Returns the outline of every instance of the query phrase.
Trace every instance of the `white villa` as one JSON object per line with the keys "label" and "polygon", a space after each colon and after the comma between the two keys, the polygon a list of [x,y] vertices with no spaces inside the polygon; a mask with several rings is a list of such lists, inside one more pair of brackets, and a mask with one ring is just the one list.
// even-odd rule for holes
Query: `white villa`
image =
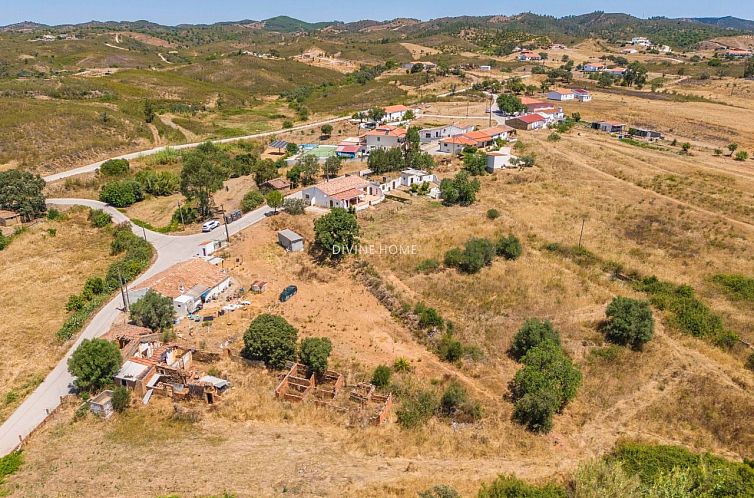
{"label": "white villa", "polygon": [[384,193],[378,184],[358,176],[343,176],[308,187],[302,191],[303,199],[310,205],[325,208],[348,208],[353,207],[358,211],[365,209],[384,200]]}

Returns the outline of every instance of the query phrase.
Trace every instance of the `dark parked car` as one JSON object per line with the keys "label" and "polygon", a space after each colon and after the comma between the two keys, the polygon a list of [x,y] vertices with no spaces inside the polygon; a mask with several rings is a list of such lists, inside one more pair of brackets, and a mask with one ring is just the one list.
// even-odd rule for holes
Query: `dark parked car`
{"label": "dark parked car", "polygon": [[297,292],[297,288],[295,285],[291,285],[287,287],[281,292],[281,293],[279,297],[280,302],[285,302],[295,295]]}
{"label": "dark parked car", "polygon": [[239,219],[242,217],[242,212],[239,210],[235,210],[231,212],[225,217],[226,223],[230,223]]}

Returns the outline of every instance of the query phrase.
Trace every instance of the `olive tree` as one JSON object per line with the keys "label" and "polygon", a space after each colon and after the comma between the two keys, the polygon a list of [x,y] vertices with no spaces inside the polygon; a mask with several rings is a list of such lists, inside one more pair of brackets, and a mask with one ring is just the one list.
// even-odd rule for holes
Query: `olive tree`
{"label": "olive tree", "polygon": [[68,360],[68,370],[75,377],[74,384],[83,391],[94,392],[111,383],[114,376],[120,369],[122,358],[117,345],[107,340],[95,339],[85,339]]}
{"label": "olive tree", "polygon": [[332,344],[329,338],[323,338],[313,337],[304,339],[301,341],[299,349],[299,357],[300,361],[318,375],[322,375],[327,369],[329,356],[332,350]]}
{"label": "olive tree", "polygon": [[608,340],[620,344],[628,345],[635,349],[639,350],[652,338],[654,330],[654,321],[651,309],[648,302],[618,296],[613,299],[606,309],[607,320],[604,324],[603,329]]}
{"label": "olive tree", "polygon": [[241,354],[248,359],[264,362],[267,367],[279,369],[284,367],[287,361],[293,361],[296,357],[297,329],[288,323],[283,317],[266,313],[258,316],[253,320],[244,335],[244,347]]}
{"label": "olive tree", "polygon": [[170,329],[175,321],[176,315],[172,299],[164,296],[150,289],[143,297],[131,305],[130,318],[136,325],[146,327],[154,331],[160,331]]}

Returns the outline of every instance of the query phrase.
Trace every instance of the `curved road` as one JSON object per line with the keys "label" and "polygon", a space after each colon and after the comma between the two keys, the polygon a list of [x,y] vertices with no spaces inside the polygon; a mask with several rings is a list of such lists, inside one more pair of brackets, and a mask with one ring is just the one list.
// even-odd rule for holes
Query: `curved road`
{"label": "curved road", "polygon": [[[91,320],[64,356],[36,390],[30,395],[0,427],[0,457],[12,451],[19,445],[21,438],[25,438],[40,424],[44,421],[48,412],[60,405],[60,398],[71,391],[73,378],[68,371],[67,366],[68,359],[83,340],[100,336],[108,331],[120,312],[121,298],[119,294],[105,305]],[[134,285],[168,268],[177,263],[191,259],[198,254],[198,245],[204,241],[225,239],[225,231],[222,226],[209,233],[202,233],[180,236],[161,234],[132,225],[135,234],[142,236],[146,233],[146,238],[154,247],[157,257],[153,265],[130,285]],[[123,213],[99,201],[84,199],[48,199],[47,204],[55,206],[69,206],[78,205],[103,210],[110,213],[116,223],[131,222]],[[240,219],[228,224],[228,231],[232,235],[264,219],[273,210],[265,206],[248,213]]]}

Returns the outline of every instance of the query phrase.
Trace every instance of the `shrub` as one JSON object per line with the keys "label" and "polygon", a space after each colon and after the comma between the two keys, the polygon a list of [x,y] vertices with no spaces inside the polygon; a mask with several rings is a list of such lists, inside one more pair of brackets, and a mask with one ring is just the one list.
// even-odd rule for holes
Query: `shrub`
{"label": "shrub", "polygon": [[49,208],[48,212],[47,213],[47,219],[53,221],[60,221],[66,219],[66,216],[59,210],[55,208]]}
{"label": "shrub", "polygon": [[293,128],[293,122],[290,120],[284,120],[282,124],[282,126],[284,129],[288,129]]}
{"label": "shrub", "polygon": [[580,465],[575,475],[571,486],[574,498],[599,498],[604,497],[641,498],[642,494],[640,480],[637,476],[629,474],[624,470],[620,461],[600,459]]}
{"label": "shrub", "polygon": [[23,463],[23,455],[21,450],[16,450],[0,458],[0,484],[4,483],[4,478],[16,472],[20,468]]}
{"label": "shrub", "polygon": [[253,190],[246,193],[243,198],[241,204],[241,208],[244,213],[251,211],[257,208],[262,205],[265,201],[264,195],[260,192],[256,190]]}
{"label": "shrub", "polygon": [[754,353],[751,353],[748,357],[745,364],[746,368],[754,372]]}
{"label": "shrub", "polygon": [[380,365],[375,368],[372,376],[371,383],[377,387],[382,388],[386,387],[389,385],[392,372],[389,366],[384,365]]}
{"label": "shrub", "polygon": [[738,300],[754,301],[754,278],[750,278],[739,274],[718,274],[712,277],[713,282],[719,286],[731,297]]}
{"label": "shrub", "polygon": [[315,337],[302,340],[300,346],[299,357],[302,363],[310,368],[316,375],[321,375],[327,370],[328,364],[328,358],[332,350],[332,344],[329,338],[320,338]]}
{"label": "shrub", "polygon": [[476,193],[480,190],[481,186],[478,179],[470,179],[467,171],[461,171],[455,175],[452,179],[447,178],[442,180],[440,184],[440,195],[445,205],[451,205],[458,204],[462,206],[467,206],[473,204],[476,199]]}
{"label": "shrub", "polygon": [[129,407],[130,403],[130,391],[122,386],[118,386],[113,390],[112,399],[112,404],[113,408],[116,412],[121,413],[125,411]]}
{"label": "shrub", "polygon": [[119,371],[122,359],[117,345],[104,339],[85,339],[76,350],[68,361],[68,369],[75,378],[74,383],[76,387],[84,391],[94,392],[111,383],[114,375]]}
{"label": "shrub", "polygon": [[146,327],[154,331],[160,331],[170,329],[175,321],[176,317],[172,299],[149,289],[143,297],[131,305],[130,318],[136,325]]}
{"label": "shrub", "polygon": [[489,209],[488,209],[486,213],[486,217],[491,220],[495,220],[495,219],[499,218],[500,214],[498,210],[493,208]]}
{"label": "shrub", "polygon": [[130,168],[129,161],[125,159],[113,159],[106,161],[100,166],[99,170],[102,175],[111,177],[118,176],[123,176],[129,174]]}
{"label": "shrub", "polygon": [[749,155],[747,151],[738,151],[735,155],[734,159],[737,161],[744,161],[748,159]]}
{"label": "shrub", "polygon": [[296,353],[297,330],[282,317],[269,314],[260,314],[251,323],[244,335],[244,347],[241,355],[250,360],[263,361],[268,367],[278,369],[284,367],[287,361],[295,359]]}
{"label": "shrub", "polygon": [[16,169],[11,169],[6,171],[0,171],[0,210],[8,210],[20,213],[24,221],[30,221],[45,213],[47,208],[45,202],[44,190],[46,185],[45,181],[38,175]]}
{"label": "shrub", "polygon": [[495,247],[497,255],[509,260],[516,260],[522,254],[522,246],[518,238],[512,234],[507,235],[509,236],[501,236],[498,240]]}
{"label": "shrub", "polygon": [[461,495],[453,488],[449,486],[445,485],[436,485],[424,491],[418,493],[418,498],[461,498]]}
{"label": "shrub", "polygon": [[473,422],[481,418],[481,408],[479,404],[469,398],[465,388],[455,381],[449,384],[441,397],[439,407],[440,413],[446,416],[452,417],[457,420],[465,422]]}
{"label": "shrub", "polygon": [[133,180],[118,180],[106,184],[101,188],[99,200],[118,208],[124,208],[144,199],[140,183]]}
{"label": "shrub", "polygon": [[411,371],[412,368],[410,362],[406,358],[397,358],[394,362],[393,366],[393,370],[397,372],[406,372]]}
{"label": "shrub", "polygon": [[287,213],[291,215],[301,215],[305,213],[305,208],[307,205],[306,201],[303,199],[288,198],[283,201],[283,210]]}
{"label": "shrub", "polygon": [[448,331],[441,337],[438,347],[438,355],[442,360],[453,363],[459,360],[463,357],[464,351],[463,344],[454,338],[452,332]]}
{"label": "shrub", "polygon": [[607,320],[603,328],[608,340],[615,343],[629,345],[635,349],[640,349],[652,338],[654,329],[654,321],[650,307],[648,302],[622,297],[615,297],[606,309]]}
{"label": "shrub", "polygon": [[565,489],[551,484],[540,486],[531,485],[519,479],[512,475],[501,475],[489,485],[483,484],[476,498],[565,498],[568,496]]}
{"label": "shrub", "polygon": [[356,217],[348,211],[342,208],[334,208],[328,213],[316,219],[314,223],[315,235],[315,242],[325,256],[334,259],[338,259],[347,254],[358,243],[359,227]]}
{"label": "shrub", "polygon": [[515,421],[525,426],[528,430],[538,433],[548,433],[552,428],[552,418],[557,410],[556,409],[557,401],[556,396],[553,392],[546,390],[543,390],[525,394],[515,402],[513,417]]}
{"label": "shrub", "polygon": [[419,327],[423,329],[438,329],[443,327],[444,321],[437,310],[433,308],[425,306],[423,303],[417,303],[414,308],[414,312],[418,317]]}
{"label": "shrub", "polygon": [[174,173],[167,171],[163,171],[157,172],[151,169],[147,169],[138,172],[134,179],[139,182],[145,192],[151,195],[158,196],[167,196],[177,192],[180,187],[180,177]]}
{"label": "shrub", "polygon": [[420,262],[416,267],[417,271],[421,272],[426,274],[431,273],[438,271],[440,266],[438,261],[434,259],[425,259]]}
{"label": "shrub", "polygon": [[559,334],[554,328],[549,320],[542,321],[538,319],[528,319],[517,332],[515,336],[509,353],[518,360],[528,353],[528,351],[547,341],[560,345],[560,338]]}
{"label": "shrub", "polygon": [[102,210],[97,209],[93,209],[89,211],[88,219],[94,227],[99,228],[103,228],[111,224],[112,220],[111,215],[107,213]]}
{"label": "shrub", "polygon": [[453,248],[445,253],[444,260],[444,265],[453,268],[457,268],[460,264],[464,257],[464,254],[462,250],[458,248]]}
{"label": "shrub", "polygon": [[405,399],[402,399],[399,407],[396,412],[398,424],[405,429],[412,429],[420,426],[424,424],[433,416],[437,409],[437,401],[433,392],[422,390],[409,396]]}
{"label": "shrub", "polygon": [[182,205],[174,211],[171,220],[173,224],[183,223],[181,224],[191,224],[197,222],[199,219],[199,213],[197,209],[193,207],[186,205]]}
{"label": "shrub", "polygon": [[561,137],[558,133],[554,132],[553,132],[552,133],[548,135],[547,140],[553,142],[559,141],[561,138]]}

